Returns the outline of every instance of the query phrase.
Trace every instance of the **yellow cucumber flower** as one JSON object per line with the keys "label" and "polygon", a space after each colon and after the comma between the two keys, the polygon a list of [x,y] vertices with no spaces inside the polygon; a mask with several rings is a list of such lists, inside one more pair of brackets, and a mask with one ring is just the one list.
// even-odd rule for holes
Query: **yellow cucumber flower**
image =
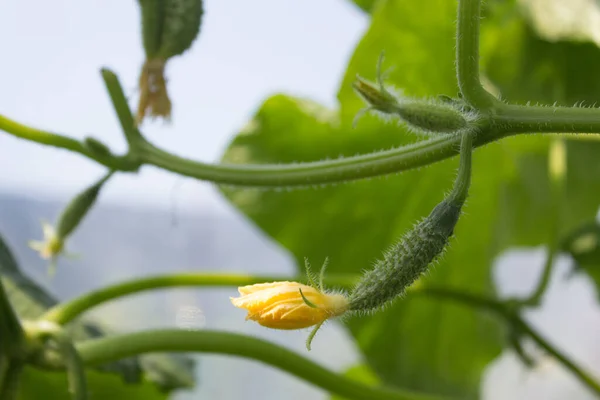
{"label": "yellow cucumber flower", "polygon": [[306,341],[307,350],[311,350],[311,343],[318,330],[326,320],[344,314],[349,308],[349,300],[344,294],[325,293],[323,282],[328,259],[326,258],[320,272],[318,286],[312,273],[307,259],[305,259],[305,265],[309,286],[296,282],[284,281],[267,283],[263,283],[239,287],[240,297],[230,299],[233,305],[248,311],[246,319],[254,320],[264,327],[287,330],[300,329],[315,326]]}
{"label": "yellow cucumber flower", "polygon": [[241,297],[231,299],[234,306],[248,310],[248,314],[246,318],[257,322],[261,325],[269,328],[290,330],[304,328],[323,323],[327,319],[341,315],[348,309],[348,301],[346,297],[340,294],[331,294],[323,293],[313,287],[295,282],[282,282],[262,283],[238,288]]}

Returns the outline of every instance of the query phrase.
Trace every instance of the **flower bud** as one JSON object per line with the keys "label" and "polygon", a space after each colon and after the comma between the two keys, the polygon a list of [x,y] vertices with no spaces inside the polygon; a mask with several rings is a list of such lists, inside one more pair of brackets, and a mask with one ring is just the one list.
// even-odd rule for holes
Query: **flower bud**
{"label": "flower bud", "polygon": [[310,286],[294,282],[284,281],[251,285],[238,288],[241,297],[230,299],[234,306],[248,310],[247,320],[253,320],[266,327],[287,330],[300,329],[320,324],[326,320],[340,315],[348,310],[348,301],[346,297],[340,294],[330,294],[324,293]]}
{"label": "flower bud", "polygon": [[59,217],[56,229],[51,225],[43,220],[42,224],[43,236],[43,241],[29,241],[29,247],[38,252],[42,258],[51,260],[50,267],[50,274],[54,274],[55,264],[57,257],[65,252],[65,242],[67,238],[79,224],[83,218],[91,208],[95,202],[102,186],[112,175],[112,171],[96,183],[79,194],[72,200]]}
{"label": "flower bud", "polygon": [[382,85],[378,88],[373,84],[357,76],[357,79],[353,85],[355,89],[368,105],[370,109],[399,117],[413,129],[416,131],[422,131],[426,133],[453,133],[468,127],[468,122],[461,112],[451,104],[447,102],[434,100],[418,100],[396,97],[386,90]]}
{"label": "flower bud", "polygon": [[97,182],[80,193],[70,202],[61,214],[58,220],[56,234],[61,238],[65,238],[71,234],[94,204],[103,185],[112,176],[112,171]]}

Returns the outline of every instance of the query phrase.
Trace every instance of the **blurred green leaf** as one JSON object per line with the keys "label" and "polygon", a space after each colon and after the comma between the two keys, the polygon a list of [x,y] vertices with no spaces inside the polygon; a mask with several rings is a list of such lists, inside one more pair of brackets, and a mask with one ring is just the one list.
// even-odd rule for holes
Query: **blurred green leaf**
{"label": "blurred green leaf", "polygon": [[[600,91],[600,48],[590,43],[560,42],[552,43],[539,38],[530,27],[517,8],[496,3],[488,12],[487,17],[495,23],[484,23],[482,33],[482,64],[484,71],[491,83],[505,99],[513,103],[552,104],[571,106],[576,103],[590,105],[596,102]],[[562,137],[566,142],[567,155],[566,184],[560,198],[553,200],[548,175],[548,157],[551,138],[535,136],[524,137],[502,143],[511,155],[514,170],[512,179],[505,183],[499,213],[504,216],[497,232],[503,235],[502,242],[508,245],[533,245],[543,243],[543,232],[550,232],[551,218],[558,218],[559,238],[595,217],[600,201],[600,165],[597,161],[600,154],[600,135],[570,135]],[[508,47],[502,43],[512,43]]]}
{"label": "blurred green leaf", "polygon": [[571,255],[575,264],[575,271],[583,271],[589,275],[600,289],[600,225],[594,220],[583,224],[579,227],[567,235],[561,242],[561,250]]}
{"label": "blurred green leaf", "polygon": [[[380,1],[373,14],[371,27],[354,52],[339,92],[340,112],[331,111],[306,100],[277,95],[267,100],[244,131],[239,134],[222,157],[226,163],[265,163],[309,161],[368,152],[416,141],[403,127],[382,123],[371,116],[361,119],[356,130],[351,128],[353,117],[364,105],[352,91],[351,82],[357,74],[373,80],[376,60],[381,50],[387,51],[385,67],[395,67],[388,79],[411,96],[455,95],[454,46],[455,1],[433,0],[421,1]],[[424,278],[425,282],[487,293],[492,291],[490,271],[494,257],[509,246],[545,245],[551,239],[549,233],[553,219],[559,219],[562,233],[595,214],[600,190],[600,167],[597,162],[600,142],[567,140],[566,192],[560,202],[553,198],[547,173],[550,136],[520,136],[481,148],[475,151],[471,195],[457,228],[455,239],[443,260]],[[420,218],[426,216],[452,184],[457,160],[448,160],[420,170],[387,177],[320,188],[297,189],[287,192],[224,188],[227,197],[266,232],[293,253],[301,266],[304,256],[316,264],[329,256],[331,272],[359,272],[365,269]],[[481,314],[438,300],[407,296],[382,312],[346,322],[368,364],[384,383],[419,390],[475,398],[483,369],[500,352],[502,339],[497,325]],[[600,70],[597,49],[586,45],[544,43],[530,31],[515,6],[494,1],[495,9],[487,10],[482,45],[483,67],[491,85],[511,100],[567,103],[577,100],[592,101],[600,82],[584,82],[585,73]],[[581,74],[575,62],[564,60],[566,54],[589,61]]]}
{"label": "blurred green leaf", "polygon": [[[308,101],[279,96],[267,100],[254,119],[232,144],[223,158],[227,162],[287,162],[315,160],[378,150],[416,141],[404,128],[380,122],[371,116],[360,119],[357,130],[350,127],[356,111],[364,106],[350,87],[356,73],[374,79],[376,62],[381,50],[387,51],[385,67],[394,66],[389,79],[410,95],[457,94],[453,64],[455,4],[444,0],[382,2],[373,15],[372,25],[353,55],[339,94],[341,109],[337,114]],[[264,230],[293,252],[299,262],[306,256],[316,265],[329,255],[331,272],[358,272],[366,268],[419,219],[427,215],[452,185],[457,160],[449,160],[420,171],[318,189],[305,189],[288,192],[224,189],[229,198]],[[369,364],[385,383],[429,392],[468,395],[476,394],[481,371],[500,351],[500,338],[495,325],[485,317],[458,306],[434,300],[410,297],[374,316],[351,319],[348,324]],[[486,292],[490,290],[489,265],[492,234],[489,228],[496,220],[491,211],[497,199],[494,181],[504,174],[498,146],[489,146],[475,154],[476,174],[474,178],[473,197],[457,230],[457,240],[441,263],[426,280]]]}
{"label": "blurred green leaf", "polygon": [[492,82],[504,99],[511,102],[553,104],[571,106],[577,103],[589,106],[597,102],[600,91],[600,80],[596,69],[600,62],[600,49],[592,43],[582,43],[562,41],[554,42],[547,41],[537,36],[525,20],[517,7],[495,2],[487,11],[487,18],[482,25],[481,47],[482,51],[482,66],[486,75]]}
{"label": "blurred green leaf", "polygon": [[[380,384],[380,381],[376,374],[370,369],[368,365],[362,364],[358,364],[353,366],[346,370],[344,376],[353,380],[366,384],[375,386]],[[337,395],[333,395],[330,400],[346,400],[346,398]]]}
{"label": "blurred green leaf", "polygon": [[598,31],[598,21],[600,18],[600,3],[595,0],[520,0],[519,4],[525,15],[536,32],[541,37],[549,41],[554,42],[562,40],[579,41],[590,41],[600,45],[600,34]]}
{"label": "blurred green leaf", "polygon": [[[120,398],[125,398],[126,393],[131,393],[133,389],[148,386],[154,391],[158,388],[162,391],[167,392],[173,389],[188,388],[194,385],[194,367],[193,362],[190,358],[180,355],[152,354],[127,359],[114,362],[100,368],[107,377],[95,380],[99,382],[108,382],[112,379],[124,381],[126,383],[114,386],[111,390],[129,385],[132,389],[127,389]],[[48,309],[56,304],[58,301],[19,269],[17,262],[3,238],[0,235],[0,276],[8,294],[9,299],[20,318],[34,319],[39,317]],[[76,340],[83,340],[101,336],[112,333],[97,323],[84,318],[69,325],[71,336]],[[51,386],[66,379],[64,373],[44,373],[35,371],[30,373],[31,379],[47,375],[61,378],[43,378],[37,385],[42,391],[44,387],[41,382],[52,382]],[[120,375],[120,377],[112,377],[105,372],[112,372]],[[95,391],[109,390],[96,386]],[[163,394],[156,398],[165,398]],[[144,393],[151,389],[143,389]]]}
{"label": "blurred green leaf", "polygon": [[[89,395],[90,399],[133,400],[166,400],[169,396],[165,393],[161,393],[153,383],[147,381],[134,385],[123,382],[123,380],[113,374],[109,374],[92,371],[87,372]],[[62,373],[50,372],[44,372],[31,368],[26,368],[23,373],[18,400],[36,400],[40,399],[49,400],[72,400],[72,395],[68,390],[68,386],[66,375]]]}

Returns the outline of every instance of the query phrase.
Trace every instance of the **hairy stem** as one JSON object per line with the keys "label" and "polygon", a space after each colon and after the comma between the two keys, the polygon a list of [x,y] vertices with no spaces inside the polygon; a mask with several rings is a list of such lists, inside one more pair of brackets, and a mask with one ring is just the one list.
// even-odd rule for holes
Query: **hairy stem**
{"label": "hairy stem", "polygon": [[[137,171],[141,163],[151,165],[192,178],[230,185],[274,187],[281,186],[303,186],[356,180],[405,171],[435,163],[459,154],[460,136],[443,136],[401,147],[362,155],[333,160],[301,163],[292,165],[244,165],[210,164],[179,157],[158,148],[146,142],[140,142],[134,159],[129,156],[105,156],[101,157],[87,149],[82,143],[67,137],[27,127],[0,115],[0,129],[20,138],[76,152],[113,170],[126,171]],[[518,106],[506,106],[501,109],[501,115],[487,117],[487,122],[481,126],[478,136],[474,139],[473,147],[479,147],[519,132],[558,133],[600,133],[600,112],[594,109],[540,108],[534,112],[535,118],[527,118],[526,107]],[[573,129],[565,129],[569,125]]]}
{"label": "hairy stem", "polygon": [[491,108],[495,104],[500,102],[495,98],[482,87],[479,76],[479,33],[481,0],[459,0],[457,24],[456,51],[456,56],[457,78],[459,87],[464,99],[472,106],[476,108],[480,111],[485,111]]}
{"label": "hairy stem", "polygon": [[600,133],[600,110],[596,108],[562,107],[556,106],[526,106],[502,104],[498,103],[494,108],[495,115],[490,120],[494,128],[502,132],[511,132],[516,134],[529,132],[542,133],[558,133],[562,132],[579,133]]}
{"label": "hairy stem", "polygon": [[155,330],[145,332],[126,334],[85,341],[78,344],[77,348],[85,364],[91,366],[99,365],[112,361],[145,353],[162,352],[202,352],[232,355],[256,360],[290,373],[325,390],[348,399],[363,400],[410,400],[441,399],[438,397],[405,391],[369,386],[330,371],[308,359],[285,348],[260,339],[233,333],[214,331]]}

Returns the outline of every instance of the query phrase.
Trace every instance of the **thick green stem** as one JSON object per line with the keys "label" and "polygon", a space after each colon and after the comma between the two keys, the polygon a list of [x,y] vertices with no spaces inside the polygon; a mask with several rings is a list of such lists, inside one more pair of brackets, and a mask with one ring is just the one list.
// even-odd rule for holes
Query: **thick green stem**
{"label": "thick green stem", "polygon": [[85,368],[79,353],[75,347],[73,342],[66,331],[57,324],[47,321],[40,321],[35,323],[29,324],[27,333],[30,340],[44,342],[51,341],[56,345],[61,360],[63,361],[66,368],[69,385],[69,390],[72,394],[74,400],[88,400],[87,381],[85,372]]}
{"label": "thick green stem", "polygon": [[[148,164],[183,175],[212,182],[232,185],[273,187],[282,186],[303,186],[356,180],[404,171],[435,163],[458,154],[460,136],[444,136],[393,149],[334,160],[301,163],[293,165],[243,165],[209,164],[182,158],[162,150],[146,142],[142,142],[137,150],[135,160],[128,156],[100,156],[92,152],[80,142],[66,137],[30,128],[0,116],[0,129],[20,138],[76,152],[112,169],[122,171],[138,171],[140,164]],[[558,109],[559,117],[551,118],[552,123],[543,123],[543,118],[553,115],[552,108],[543,108],[535,112],[537,118],[533,120],[526,118],[525,106],[507,106],[499,116],[488,117],[487,122],[480,126],[480,131],[473,143],[473,147],[479,147],[518,132],[559,133],[571,132],[586,133],[600,133],[600,111],[587,109]],[[517,120],[517,114],[523,114],[525,123]],[[565,129],[566,125],[571,125],[577,129]],[[567,110],[574,110],[573,115]]]}
{"label": "thick green stem", "polygon": [[486,91],[481,84],[479,74],[479,37],[480,15],[481,0],[459,0],[457,24],[456,51],[456,56],[457,78],[459,87],[464,99],[472,106],[481,111],[485,111],[491,108],[499,101]]}
{"label": "thick green stem", "polygon": [[526,106],[499,104],[494,107],[495,115],[490,119],[494,128],[501,132],[511,132],[516,134],[528,132],[543,133],[559,133],[563,132],[572,133],[596,133],[600,132],[600,110],[596,108],[559,107],[555,106]]}
{"label": "thick green stem", "polygon": [[260,339],[233,333],[214,331],[158,330],[120,335],[91,340],[77,344],[77,348],[85,364],[91,366],[99,365],[112,361],[145,353],[164,352],[204,352],[238,356],[259,361],[292,374],[323,389],[348,399],[363,400],[410,400],[441,399],[438,397],[404,391],[369,386],[330,371],[308,359],[285,348]]}
{"label": "thick green stem", "polygon": [[[242,286],[265,282],[269,282],[294,279],[287,276],[253,276],[238,274],[181,273],[150,277],[128,281],[89,292],[68,302],[62,303],[50,309],[41,319],[54,322],[58,324],[65,324],[71,321],[84,312],[100,304],[122,297],[148,290],[171,287],[199,286],[212,287],[221,287]],[[350,287],[355,283],[358,276],[353,274],[325,277],[325,283],[330,286],[343,287]],[[296,281],[304,281],[307,277],[298,277]]]}

